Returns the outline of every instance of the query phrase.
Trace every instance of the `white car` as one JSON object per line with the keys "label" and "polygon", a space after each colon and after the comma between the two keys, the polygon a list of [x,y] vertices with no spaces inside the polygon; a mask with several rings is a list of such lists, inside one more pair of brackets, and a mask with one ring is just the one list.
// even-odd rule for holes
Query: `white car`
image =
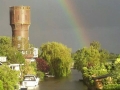
{"label": "white car", "polygon": [[38,86],[40,79],[33,75],[26,75],[25,74],[24,79],[22,83],[22,87],[31,88],[36,88]]}

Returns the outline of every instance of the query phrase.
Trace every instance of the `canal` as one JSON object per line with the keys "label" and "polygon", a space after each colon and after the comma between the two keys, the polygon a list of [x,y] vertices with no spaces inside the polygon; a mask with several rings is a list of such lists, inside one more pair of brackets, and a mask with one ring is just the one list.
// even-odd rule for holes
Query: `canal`
{"label": "canal", "polygon": [[39,88],[36,90],[87,90],[87,88],[83,83],[78,80],[83,78],[82,77],[81,73],[74,69],[72,69],[72,72],[70,76],[65,78],[58,79],[52,78],[46,78],[45,81],[41,81],[39,85]]}

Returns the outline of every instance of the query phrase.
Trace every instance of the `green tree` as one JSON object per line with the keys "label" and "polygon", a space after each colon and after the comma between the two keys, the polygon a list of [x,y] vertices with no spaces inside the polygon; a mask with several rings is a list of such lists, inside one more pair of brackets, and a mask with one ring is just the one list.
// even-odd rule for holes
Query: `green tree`
{"label": "green tree", "polygon": [[99,50],[100,56],[100,62],[102,63],[106,63],[107,62],[109,58],[109,54],[108,51],[104,50],[105,49],[101,49]]}
{"label": "green tree", "polygon": [[11,47],[11,38],[4,36],[0,36],[0,56],[6,56],[10,47]]}
{"label": "green tree", "polygon": [[108,60],[109,56],[109,54],[106,50],[102,49],[101,48],[100,43],[98,42],[93,41],[92,44],[91,42],[89,47],[86,47],[80,50],[77,50],[75,54],[74,53],[75,66],[78,70],[82,71],[82,68],[85,67],[90,68],[88,67],[94,66],[99,64],[104,63]]}
{"label": "green tree", "polygon": [[12,47],[11,42],[11,38],[5,36],[1,36],[0,39],[0,56],[6,56],[8,60],[9,63],[24,63],[25,60],[23,56],[16,48]]}
{"label": "green tree", "polygon": [[45,44],[43,44],[40,48],[40,53],[41,51],[40,56],[40,57],[47,61],[50,67],[50,73],[51,73],[57,77],[62,77],[66,76],[70,73],[71,69],[70,71],[72,59],[71,56],[71,49],[68,48],[64,45],[60,43],[54,42],[49,42]]}
{"label": "green tree", "polygon": [[21,70],[21,79],[23,79],[24,75],[31,74],[36,75],[36,71],[34,66],[28,61],[25,61],[24,65],[22,66],[20,70]]}
{"label": "green tree", "polygon": [[0,45],[7,45],[11,46],[11,38],[6,36],[0,36]]}
{"label": "green tree", "polygon": [[92,85],[94,84],[94,80],[91,78],[103,75],[108,74],[108,71],[105,66],[107,59],[108,61],[109,55],[109,54],[106,50],[102,49],[101,48],[99,42],[95,42],[95,41],[89,44],[91,45],[89,47],[85,47],[80,50],[77,50],[75,54],[73,55],[75,62],[75,67],[77,70],[82,72],[83,79],[84,79],[86,84],[88,85]]}
{"label": "green tree", "polygon": [[12,40],[13,41],[12,45],[19,50],[23,49],[26,50],[29,48],[29,43],[27,39],[26,38],[18,37],[13,37]]}
{"label": "green tree", "polygon": [[95,47],[93,48],[99,50],[101,47],[100,43],[98,41],[94,41],[90,43],[90,47],[91,46]]}
{"label": "green tree", "polygon": [[[19,80],[18,76],[19,78],[19,73],[16,71],[12,70],[7,66],[4,65],[0,66],[0,80],[2,81],[4,90],[14,90],[14,88],[16,85],[17,83],[18,85]],[[1,86],[1,88],[2,88],[2,87]]]}
{"label": "green tree", "polygon": [[82,72],[83,71],[83,67],[85,67],[89,68],[96,65],[96,64],[100,63],[100,55],[99,51],[92,46],[91,46],[88,48],[86,47],[82,49],[77,51],[74,57],[75,63],[75,68],[80,71]]}
{"label": "green tree", "polygon": [[10,48],[9,49],[6,56],[7,56],[8,62],[13,63],[20,63],[21,64],[25,62],[25,59],[21,52],[19,52],[16,48],[12,47]]}
{"label": "green tree", "polygon": [[0,90],[4,90],[3,87],[3,83],[0,79]]}
{"label": "green tree", "polygon": [[112,77],[114,78],[115,82],[120,82],[120,58],[117,58],[113,64],[114,68],[115,69],[111,70]]}
{"label": "green tree", "polygon": [[119,54],[111,53],[109,55],[109,60],[116,60],[119,56]]}

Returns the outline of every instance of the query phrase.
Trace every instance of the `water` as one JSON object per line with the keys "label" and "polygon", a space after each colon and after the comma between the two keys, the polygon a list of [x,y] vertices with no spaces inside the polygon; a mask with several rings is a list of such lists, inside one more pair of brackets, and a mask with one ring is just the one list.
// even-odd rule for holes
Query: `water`
{"label": "water", "polygon": [[81,79],[82,79],[81,73],[76,70],[72,69],[72,72],[70,76],[66,78],[57,79],[53,78],[49,78],[45,79],[45,81],[40,82],[39,88],[36,90],[87,90],[87,88],[83,83],[78,80]]}

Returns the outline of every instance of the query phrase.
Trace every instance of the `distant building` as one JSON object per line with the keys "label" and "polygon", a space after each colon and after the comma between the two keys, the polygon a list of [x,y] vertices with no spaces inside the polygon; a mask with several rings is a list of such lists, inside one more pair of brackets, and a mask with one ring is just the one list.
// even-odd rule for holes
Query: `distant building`
{"label": "distant building", "polygon": [[38,48],[34,48],[33,51],[33,58],[38,58]]}
{"label": "distant building", "polygon": [[11,7],[10,8],[10,23],[12,30],[12,43],[13,47],[15,47],[24,55],[25,59],[30,60],[30,58],[33,62],[34,58],[37,58],[38,56],[38,48],[30,47],[29,40],[29,27],[31,23],[30,16],[30,6],[13,6]]}
{"label": "distant building", "polygon": [[31,57],[27,55],[26,60],[32,62],[34,62],[37,57],[38,59],[38,48],[33,48],[33,57],[31,59]]}
{"label": "distant building", "polygon": [[7,57],[5,56],[0,56],[0,62],[2,63],[7,61]]}
{"label": "distant building", "polygon": [[31,22],[30,21],[30,7],[28,6],[12,6],[14,7],[10,7],[10,24],[12,28],[12,45],[18,49],[18,50],[22,50],[23,51],[29,48],[29,27]]}
{"label": "distant building", "polygon": [[13,70],[20,71],[20,64],[10,64],[9,67]]}

